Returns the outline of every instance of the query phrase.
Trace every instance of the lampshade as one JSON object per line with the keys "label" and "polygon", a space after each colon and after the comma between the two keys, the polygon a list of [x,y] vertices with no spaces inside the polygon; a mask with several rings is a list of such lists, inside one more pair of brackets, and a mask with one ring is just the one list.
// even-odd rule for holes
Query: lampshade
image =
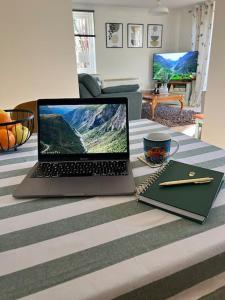
{"label": "lampshade", "polygon": [[168,7],[162,5],[160,0],[157,0],[157,6],[150,10],[150,13],[156,15],[165,15],[169,13],[169,11]]}

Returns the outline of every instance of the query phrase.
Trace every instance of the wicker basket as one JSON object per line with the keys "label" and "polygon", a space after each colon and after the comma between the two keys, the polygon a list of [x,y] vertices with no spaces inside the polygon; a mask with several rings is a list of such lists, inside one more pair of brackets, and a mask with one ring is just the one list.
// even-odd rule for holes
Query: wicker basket
{"label": "wicker basket", "polygon": [[[1,134],[0,137],[0,151],[6,151],[13,150],[11,149],[17,150],[17,148],[26,142],[31,136],[33,132],[34,128],[34,113],[28,110],[18,109],[11,109],[13,110],[8,109],[10,110],[5,110],[5,112],[9,113],[11,118],[14,121],[5,123],[0,123],[0,130],[2,129],[6,130],[4,134],[5,139],[1,141]],[[11,144],[10,140],[12,137],[12,133],[14,137],[12,145]]]}

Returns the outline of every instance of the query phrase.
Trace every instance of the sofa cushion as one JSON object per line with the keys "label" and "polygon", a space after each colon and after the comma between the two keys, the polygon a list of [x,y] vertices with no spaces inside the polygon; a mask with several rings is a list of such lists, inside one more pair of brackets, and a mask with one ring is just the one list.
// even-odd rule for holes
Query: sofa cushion
{"label": "sofa cushion", "polygon": [[79,85],[80,98],[93,98],[92,94],[91,94],[87,88],[83,85],[84,84],[80,82]]}
{"label": "sofa cushion", "polygon": [[104,88],[102,89],[102,93],[106,94],[108,93],[112,93],[129,92],[135,92],[139,89],[139,85],[137,84],[134,84],[130,85],[123,85],[115,86]]}
{"label": "sofa cushion", "polygon": [[92,95],[92,96],[96,97],[100,95],[101,93],[101,89],[97,81],[97,79],[90,75],[85,73],[78,75],[79,84],[82,83],[88,90]]}

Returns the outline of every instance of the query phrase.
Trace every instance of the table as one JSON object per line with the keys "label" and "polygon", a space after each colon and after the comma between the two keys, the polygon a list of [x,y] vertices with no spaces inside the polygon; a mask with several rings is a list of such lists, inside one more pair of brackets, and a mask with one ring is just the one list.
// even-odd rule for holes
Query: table
{"label": "table", "polygon": [[149,101],[150,104],[152,108],[152,119],[154,120],[155,113],[155,109],[158,103],[164,102],[177,101],[180,103],[181,109],[182,110],[185,103],[184,97],[183,95],[173,94],[163,95],[159,94],[155,94],[151,92],[143,92],[142,95],[143,99]]}
{"label": "table", "polygon": [[[13,299],[23,297],[23,299],[99,299],[162,299],[173,297],[170,299],[197,299],[209,293],[213,295],[224,290],[225,282],[225,190],[223,185],[205,224],[201,225],[141,203],[137,204],[134,196],[77,198],[16,200],[12,198],[11,193],[37,159],[35,134],[29,141],[16,152],[0,155],[0,295],[0,299]],[[180,150],[175,156],[176,160],[225,172],[225,151],[180,133],[174,132],[166,127],[148,120],[130,121],[130,144],[133,173],[137,184],[141,183],[149,174],[155,171],[136,159],[137,155],[142,153],[142,139],[146,133],[158,131],[170,133],[180,144]]]}

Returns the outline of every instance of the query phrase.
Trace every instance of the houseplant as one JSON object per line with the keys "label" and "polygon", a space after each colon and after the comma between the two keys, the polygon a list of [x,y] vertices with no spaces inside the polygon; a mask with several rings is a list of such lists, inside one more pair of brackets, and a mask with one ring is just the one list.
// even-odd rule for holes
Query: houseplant
{"label": "houseplant", "polygon": [[167,74],[164,70],[161,74],[160,84],[159,93],[162,94],[168,94],[168,87],[167,85],[169,81],[169,79],[168,72]]}

